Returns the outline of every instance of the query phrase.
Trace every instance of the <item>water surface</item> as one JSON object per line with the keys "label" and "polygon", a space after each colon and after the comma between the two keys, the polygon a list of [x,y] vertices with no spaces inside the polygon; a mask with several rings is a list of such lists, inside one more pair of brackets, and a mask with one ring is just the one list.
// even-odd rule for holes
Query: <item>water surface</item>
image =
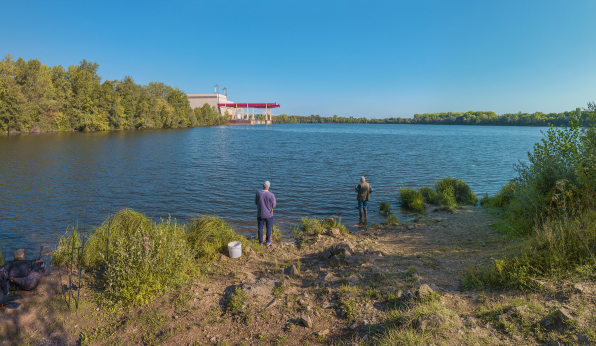
{"label": "water surface", "polygon": [[53,246],[68,227],[77,224],[88,228],[98,225],[110,213],[122,208],[131,208],[155,218],[174,217],[184,222],[195,214],[216,214],[231,222],[238,230],[246,234],[254,234],[256,225],[255,193],[265,180],[270,180],[278,202],[274,219],[283,231],[306,215],[341,216],[343,222],[354,230],[358,220],[353,185],[363,174],[374,188],[369,213],[369,223],[384,221],[376,211],[380,201],[391,200],[393,210],[397,208],[394,194],[400,186],[430,185],[438,178],[452,176],[464,179],[476,193],[493,193],[515,176],[514,164],[527,158],[527,152],[541,139],[544,128],[419,125],[287,124],[276,124],[272,126],[225,126],[193,129],[34,134],[0,137],[0,243],[7,257],[10,251],[21,247],[37,252],[40,245]]}

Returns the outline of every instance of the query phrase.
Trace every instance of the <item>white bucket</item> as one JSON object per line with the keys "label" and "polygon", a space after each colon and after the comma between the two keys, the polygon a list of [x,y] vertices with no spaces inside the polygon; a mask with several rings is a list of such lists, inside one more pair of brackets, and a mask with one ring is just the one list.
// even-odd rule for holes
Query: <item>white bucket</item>
{"label": "white bucket", "polygon": [[229,256],[232,258],[237,258],[241,256],[242,252],[242,247],[241,249],[242,244],[240,241],[236,241],[234,242],[230,242],[228,245],[229,252]]}

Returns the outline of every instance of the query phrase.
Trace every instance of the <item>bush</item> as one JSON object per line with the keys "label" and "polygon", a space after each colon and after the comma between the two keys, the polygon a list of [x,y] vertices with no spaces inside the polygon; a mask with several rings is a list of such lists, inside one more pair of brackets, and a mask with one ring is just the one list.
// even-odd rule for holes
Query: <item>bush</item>
{"label": "bush", "polygon": [[490,196],[486,193],[480,201],[480,205],[486,208],[503,208],[510,204],[515,197],[516,187],[517,187],[515,182],[511,182],[504,185],[500,191],[494,196]]}
{"label": "bush", "polygon": [[[103,294],[105,304],[110,307],[140,305],[150,302],[153,298],[173,289],[177,289],[187,283],[190,275],[196,272],[195,258],[206,260],[214,258],[218,252],[227,252],[227,244],[232,241],[241,241],[245,246],[249,242],[242,236],[233,231],[231,227],[221,219],[211,216],[203,216],[193,219],[188,228],[170,219],[155,223],[144,215],[125,208],[104,221],[101,226],[90,232],[84,246],[82,264],[86,271],[97,272],[95,287],[105,287]],[[51,263],[56,266],[68,264],[71,259],[73,243],[76,248],[83,243],[82,235],[74,230],[61,238],[57,247],[52,256]],[[106,257],[106,242],[109,232],[109,251]],[[76,264],[79,259],[79,252],[75,251],[74,258]]]}
{"label": "bush", "polygon": [[[456,204],[465,205],[475,205],[478,203],[478,199],[476,195],[472,192],[469,186],[463,181],[459,179],[450,177],[445,177],[435,183],[435,190],[439,195],[439,200],[442,195],[449,196],[443,198],[450,198],[451,195],[453,195]],[[439,203],[444,204],[440,202],[440,200]]]}
{"label": "bush", "polygon": [[424,202],[430,204],[436,204],[438,201],[439,197],[436,191],[429,187],[425,186],[424,186],[419,189],[419,190],[423,197]]}
{"label": "bush", "polygon": [[590,211],[571,218],[557,218],[549,219],[540,224],[534,226],[532,236],[524,241],[519,249],[503,259],[496,260],[487,267],[481,268],[472,267],[467,270],[464,282],[465,287],[517,288],[532,287],[534,285],[531,279],[535,277],[557,277],[564,279],[584,272],[591,275],[596,264],[596,259],[594,254],[596,250],[596,232],[592,231],[596,228],[596,212]]}
{"label": "bush", "polygon": [[402,186],[399,191],[399,197],[402,207],[409,210],[421,213],[425,212],[424,199],[422,193],[418,190],[410,188],[405,188]]}
{"label": "bush", "polygon": [[334,218],[329,218],[325,219],[312,216],[307,217],[303,217],[301,220],[301,226],[294,230],[294,233],[312,236],[321,234],[325,229],[329,230],[333,228],[338,228],[343,235],[349,235],[349,231],[341,222],[341,218],[336,219]]}
{"label": "bush", "polygon": [[452,186],[446,186],[441,192],[439,195],[439,201],[440,209],[445,210],[453,211],[457,205],[456,199],[454,195],[454,190]]}
{"label": "bush", "polygon": [[225,221],[215,216],[210,216],[204,215],[192,219],[187,234],[187,242],[195,254],[196,259],[211,260],[221,253],[226,253],[228,250],[228,243],[235,241],[241,241],[244,249],[250,243],[245,237],[239,234]]}
{"label": "bush", "polygon": [[390,201],[383,201],[379,203],[379,209],[381,214],[384,215],[389,215],[390,211]]}

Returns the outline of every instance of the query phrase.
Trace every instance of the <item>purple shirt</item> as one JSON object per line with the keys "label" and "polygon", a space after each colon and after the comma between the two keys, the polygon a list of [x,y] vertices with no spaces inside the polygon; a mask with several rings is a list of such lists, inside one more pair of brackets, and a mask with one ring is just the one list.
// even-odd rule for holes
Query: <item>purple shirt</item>
{"label": "purple shirt", "polygon": [[273,210],[276,206],[276,200],[274,194],[270,192],[265,190],[261,190],[256,193],[255,199],[255,203],[258,208],[258,212],[257,217],[264,218],[269,218],[273,216]]}

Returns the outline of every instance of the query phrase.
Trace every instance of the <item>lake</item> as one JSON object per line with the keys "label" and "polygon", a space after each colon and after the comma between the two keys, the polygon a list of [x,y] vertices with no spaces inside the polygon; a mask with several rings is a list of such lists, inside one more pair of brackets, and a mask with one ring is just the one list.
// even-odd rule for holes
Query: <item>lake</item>
{"label": "lake", "polygon": [[[540,139],[546,128],[419,125],[275,124],[271,126],[225,126],[168,130],[48,133],[0,137],[0,244],[9,258],[16,248],[25,248],[29,253],[39,251],[41,245],[54,247],[59,236],[75,224],[87,229],[97,226],[110,214],[122,208],[130,208],[156,219],[172,217],[184,222],[196,214],[215,214],[229,221],[239,231],[248,235],[256,233],[256,208],[253,195],[269,179],[278,204],[273,220],[284,232],[306,215],[337,216],[352,230],[357,230],[358,214],[353,184],[364,174],[373,188],[368,224],[385,220],[377,211],[379,201],[391,201],[393,211],[399,211],[395,195],[400,186],[432,185],[435,180],[447,176],[462,178],[477,194],[494,193],[516,175],[514,163],[527,160],[527,154]],[[401,219],[407,219],[408,215],[399,214]]]}

